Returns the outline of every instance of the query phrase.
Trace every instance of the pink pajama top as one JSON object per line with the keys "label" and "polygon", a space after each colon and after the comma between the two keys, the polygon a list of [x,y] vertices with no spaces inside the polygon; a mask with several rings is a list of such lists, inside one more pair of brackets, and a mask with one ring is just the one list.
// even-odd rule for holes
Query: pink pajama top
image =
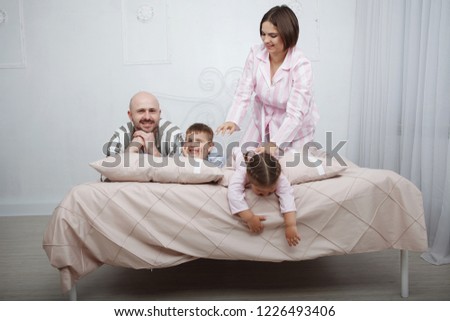
{"label": "pink pajama top", "polygon": [[[249,209],[249,207],[245,199],[245,190],[249,183],[246,172],[246,167],[243,161],[243,156],[241,152],[236,153],[235,171],[229,182],[228,189],[228,199],[230,210],[233,215]],[[275,193],[279,200],[280,206],[280,211],[282,214],[293,211],[296,212],[296,208],[294,195],[292,186],[284,174],[281,174],[277,182],[277,187]]]}
{"label": "pink pajama top", "polygon": [[[244,69],[236,91],[232,105],[225,120],[236,123],[240,129],[253,95],[255,93],[253,114],[248,127],[241,140],[241,144],[248,142],[262,143],[263,137],[267,137],[279,147],[283,149],[292,148],[300,150],[305,143],[313,140],[315,128],[319,117],[312,93],[312,74],[311,63],[297,47],[289,49],[284,61],[277,71],[272,79],[270,79],[270,67],[269,54],[264,45],[255,45],[251,49],[246,61]],[[264,118],[264,124],[261,123]]]}

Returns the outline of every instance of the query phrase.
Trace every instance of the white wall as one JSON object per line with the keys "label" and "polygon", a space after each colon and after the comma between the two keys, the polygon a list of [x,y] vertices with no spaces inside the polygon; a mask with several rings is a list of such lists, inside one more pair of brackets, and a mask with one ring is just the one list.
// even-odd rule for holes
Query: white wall
{"label": "white wall", "polygon": [[[0,51],[5,43],[17,43],[20,34],[7,27],[18,22],[14,19],[14,10],[23,3],[23,55],[27,63],[14,69],[5,65],[11,61],[0,61],[0,134],[2,141],[0,164],[0,215],[49,214],[73,185],[98,179],[97,173],[87,164],[102,157],[102,147],[116,128],[127,120],[127,107],[130,96],[140,90],[150,90],[160,98],[164,116],[184,128],[194,121],[205,121],[215,128],[223,121],[231,100],[234,86],[239,76],[250,46],[259,42],[258,30],[261,17],[274,4],[290,3],[298,14],[301,22],[301,42],[305,51],[313,60],[316,100],[322,116],[316,138],[325,145],[325,131],[333,131],[335,141],[347,139],[347,127],[354,20],[356,0],[252,1],[230,0],[123,0],[22,0],[0,0],[0,9],[10,14],[10,19],[0,25]],[[134,31],[135,4],[147,4],[155,9],[153,21],[144,25],[145,40]],[[152,59],[163,57],[166,61],[147,64],[128,64],[132,51],[146,53]],[[0,55],[0,59],[11,60],[10,56]]]}

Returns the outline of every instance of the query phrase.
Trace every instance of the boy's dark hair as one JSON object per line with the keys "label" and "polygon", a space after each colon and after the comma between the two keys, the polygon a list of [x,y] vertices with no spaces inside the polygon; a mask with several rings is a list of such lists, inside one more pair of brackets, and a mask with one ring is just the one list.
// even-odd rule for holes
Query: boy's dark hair
{"label": "boy's dark hair", "polygon": [[248,175],[250,180],[258,186],[263,187],[272,187],[277,181],[281,173],[281,166],[277,159],[269,153],[265,153],[255,154],[251,152],[247,152],[245,155],[245,160],[247,167],[246,171]]}
{"label": "boy's dark hair", "polygon": [[267,21],[273,24],[277,29],[279,33],[284,45],[284,49],[286,50],[295,46],[298,40],[299,36],[299,25],[298,20],[294,12],[286,5],[276,6],[270,9],[263,17],[260,23],[260,36],[262,33],[262,24]]}
{"label": "boy's dark hair", "polygon": [[212,142],[214,137],[214,133],[212,129],[207,125],[203,123],[193,123],[186,131],[186,136],[190,134],[191,133],[203,133],[207,134],[208,138],[209,141]]}

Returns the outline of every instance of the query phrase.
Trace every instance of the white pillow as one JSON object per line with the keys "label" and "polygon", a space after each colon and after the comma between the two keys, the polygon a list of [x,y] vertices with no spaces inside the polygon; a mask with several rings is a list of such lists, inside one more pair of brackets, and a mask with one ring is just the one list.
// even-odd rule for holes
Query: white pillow
{"label": "white pillow", "polygon": [[111,181],[116,182],[150,182],[194,184],[217,182],[224,176],[222,170],[205,160],[191,158],[187,158],[183,156],[165,157],[157,157],[147,154],[126,153],[108,157],[88,164],[95,169]]}
{"label": "white pillow", "polygon": [[347,169],[347,164],[340,164],[336,159],[327,159],[326,155],[321,154],[312,150],[305,154],[298,152],[289,151],[281,157],[279,159],[283,172],[291,183],[291,185],[326,179],[337,176]]}

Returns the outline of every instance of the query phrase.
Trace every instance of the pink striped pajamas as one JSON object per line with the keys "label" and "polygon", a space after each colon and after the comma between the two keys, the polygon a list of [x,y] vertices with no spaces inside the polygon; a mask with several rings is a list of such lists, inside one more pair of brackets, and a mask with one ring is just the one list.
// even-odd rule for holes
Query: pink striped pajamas
{"label": "pink striped pajamas", "polygon": [[282,149],[292,148],[300,150],[305,143],[313,140],[315,128],[319,117],[312,93],[312,76],[311,63],[297,47],[289,49],[284,61],[277,71],[272,79],[270,79],[270,67],[269,54],[263,45],[254,45],[249,54],[230,109],[227,116],[226,120],[236,123],[240,129],[254,93],[253,116],[250,120],[249,125],[241,140],[241,145],[247,142],[262,142],[261,122],[264,117],[265,122],[264,127],[272,142]]}

